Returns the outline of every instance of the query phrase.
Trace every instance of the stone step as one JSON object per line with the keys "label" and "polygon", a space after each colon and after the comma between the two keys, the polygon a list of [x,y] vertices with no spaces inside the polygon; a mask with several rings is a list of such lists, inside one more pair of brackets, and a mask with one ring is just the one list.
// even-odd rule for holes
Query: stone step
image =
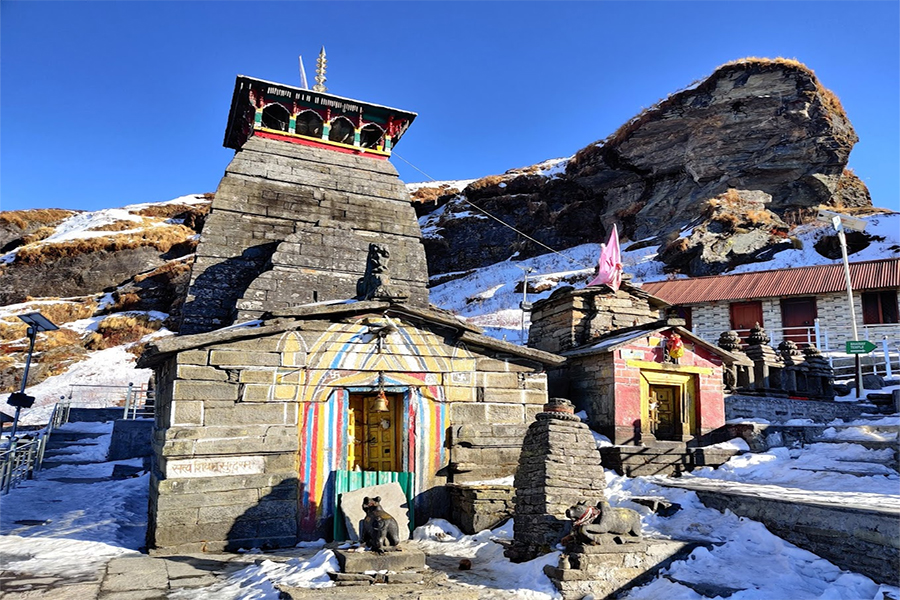
{"label": "stone step", "polygon": [[895,440],[882,441],[878,440],[851,440],[829,439],[817,439],[812,442],[813,443],[842,444],[847,443],[860,445],[868,449],[876,450],[889,449],[897,450],[897,441]]}
{"label": "stone step", "polygon": [[843,465],[839,468],[815,468],[794,466],[788,467],[792,470],[820,473],[836,473],[861,477],[866,477],[875,475],[898,476],[898,472],[884,464],[875,462],[868,463],[864,462],[856,462]]}

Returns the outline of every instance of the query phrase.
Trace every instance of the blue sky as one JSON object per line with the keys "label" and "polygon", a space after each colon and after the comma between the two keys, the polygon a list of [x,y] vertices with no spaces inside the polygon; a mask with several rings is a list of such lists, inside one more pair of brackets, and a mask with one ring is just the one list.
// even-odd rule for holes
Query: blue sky
{"label": "blue sky", "polygon": [[[442,3],[265,2],[27,2],[2,0],[0,10],[0,207],[4,210],[45,207],[95,209],[214,191],[233,152],[221,146],[236,74],[299,85],[297,55],[303,54],[310,80],[319,46],[326,45],[329,62],[327,86],[332,93],[418,112],[419,116],[397,148],[397,153],[436,179],[474,178],[570,154],[607,135],[646,106],[712,72],[719,64],[744,56],[789,57],[804,61],[840,98],[860,138],[849,163],[870,188],[875,205],[899,210],[900,6],[897,2],[478,2]],[[426,179],[396,157],[393,161],[404,181]]]}

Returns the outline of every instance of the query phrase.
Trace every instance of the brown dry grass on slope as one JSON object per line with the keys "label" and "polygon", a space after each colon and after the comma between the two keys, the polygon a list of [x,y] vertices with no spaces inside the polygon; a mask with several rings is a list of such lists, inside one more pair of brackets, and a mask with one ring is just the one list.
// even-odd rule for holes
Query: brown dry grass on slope
{"label": "brown dry grass on slope", "polygon": [[160,329],[163,325],[162,321],[154,320],[143,314],[136,315],[116,314],[107,317],[97,325],[96,333],[92,335],[84,346],[90,350],[101,350],[138,341],[143,337]]}
{"label": "brown dry grass on slope", "polygon": [[[98,305],[91,297],[83,301],[60,301],[56,303],[47,303],[35,304],[30,312],[40,312],[52,322],[57,325],[62,325],[77,320],[87,318],[93,315]],[[5,341],[19,340],[27,335],[27,325],[15,316],[8,316],[0,319],[0,340]]]}
{"label": "brown dry grass on slope", "polygon": [[110,223],[91,228],[89,231],[111,231],[109,232],[123,231],[133,229],[138,229],[146,225],[143,221],[118,220]]}
{"label": "brown dry grass on slope", "polygon": [[152,247],[162,253],[167,252],[177,245],[182,245],[185,254],[196,246],[196,241],[189,239],[196,233],[189,228],[179,225],[164,225],[150,228],[140,232],[115,236],[102,236],[57,243],[42,244],[22,247],[16,255],[15,262],[22,264],[35,264],[88,253],[101,251],[112,252],[143,247]]}
{"label": "brown dry grass on slope", "polygon": [[21,229],[25,229],[29,223],[40,223],[46,225],[52,225],[57,224],[77,211],[61,209],[32,209],[28,210],[23,210],[0,212],[0,224],[11,224]]}
{"label": "brown dry grass on slope", "polygon": [[141,216],[168,219],[186,213],[207,214],[211,208],[211,203],[193,205],[179,204],[172,204],[152,205],[141,209],[133,213]]}

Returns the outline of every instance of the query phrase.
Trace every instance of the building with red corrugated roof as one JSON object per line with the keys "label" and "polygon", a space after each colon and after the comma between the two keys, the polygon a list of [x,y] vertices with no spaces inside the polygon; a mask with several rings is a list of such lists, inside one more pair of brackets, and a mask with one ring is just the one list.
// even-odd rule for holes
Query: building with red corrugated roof
{"label": "building with red corrugated roof", "polygon": [[[694,333],[714,342],[722,331],[735,330],[744,338],[757,321],[771,334],[774,345],[787,338],[802,345],[813,343],[826,350],[842,348],[845,340],[852,339],[851,326],[843,265],[837,264],[813,266],[645,283],[642,289],[672,305]],[[850,263],[850,276],[858,325],[862,339],[881,340],[883,335],[900,340],[898,297],[900,289],[900,257],[879,260]]]}

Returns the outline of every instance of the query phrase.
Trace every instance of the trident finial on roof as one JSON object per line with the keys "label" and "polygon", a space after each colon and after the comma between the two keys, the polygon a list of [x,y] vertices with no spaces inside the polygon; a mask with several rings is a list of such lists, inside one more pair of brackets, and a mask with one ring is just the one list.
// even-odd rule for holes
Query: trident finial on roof
{"label": "trident finial on roof", "polygon": [[327,62],[325,50],[324,46],[322,46],[320,53],[316,61],[316,76],[315,78],[316,84],[313,88],[314,91],[321,92],[326,92],[327,90],[324,84],[326,80],[325,71],[326,73]]}

